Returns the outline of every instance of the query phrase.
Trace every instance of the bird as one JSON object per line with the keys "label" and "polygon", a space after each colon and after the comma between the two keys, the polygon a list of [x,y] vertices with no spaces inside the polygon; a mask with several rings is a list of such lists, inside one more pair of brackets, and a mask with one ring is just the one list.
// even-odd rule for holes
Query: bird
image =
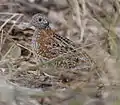
{"label": "bird", "polygon": [[94,60],[84,51],[82,49],[76,50],[77,48],[74,42],[67,38],[68,37],[61,36],[54,31],[50,26],[50,23],[47,17],[40,13],[36,13],[38,14],[33,15],[32,20],[31,18],[30,25],[31,25],[35,27],[35,31],[32,38],[32,47],[36,54],[41,56],[48,60],[54,59],[55,58],[63,54],[63,55],[65,54],[68,56],[64,57],[63,56],[64,60],[57,62],[60,66],[63,66],[67,68],[77,68],[77,66],[78,66],[83,69],[84,68],[90,68],[90,66],[94,64]]}

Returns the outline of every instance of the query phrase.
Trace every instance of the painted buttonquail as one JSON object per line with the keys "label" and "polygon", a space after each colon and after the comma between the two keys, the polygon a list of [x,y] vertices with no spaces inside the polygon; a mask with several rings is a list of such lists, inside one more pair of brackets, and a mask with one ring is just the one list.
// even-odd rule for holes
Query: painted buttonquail
{"label": "painted buttonquail", "polygon": [[[32,41],[32,45],[35,52],[39,55],[49,60],[57,57],[63,54],[63,60],[56,63],[60,66],[67,68],[75,68],[80,67],[81,69],[90,68],[94,63],[93,59],[92,61],[91,58],[87,53],[81,49],[77,50],[75,49],[77,48],[73,42],[67,38],[59,35],[54,31],[50,28],[48,19],[43,15],[39,13],[33,16],[31,22],[30,20],[30,24],[36,28],[36,29],[33,36]],[[65,57],[64,55],[65,53]]]}

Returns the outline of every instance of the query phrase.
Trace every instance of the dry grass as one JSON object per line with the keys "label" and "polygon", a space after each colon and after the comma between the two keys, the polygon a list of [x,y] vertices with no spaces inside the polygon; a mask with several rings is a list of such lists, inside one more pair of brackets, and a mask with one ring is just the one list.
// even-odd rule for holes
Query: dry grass
{"label": "dry grass", "polygon": [[[11,0],[11,4],[19,5],[22,9],[14,7],[14,5],[8,6],[7,0],[3,0],[8,7],[7,13],[5,8],[0,7],[2,11],[0,13],[0,71],[1,75],[0,86],[0,102],[7,104],[9,103],[17,105],[22,102],[26,105],[28,103],[37,105],[46,103],[53,105],[63,104],[65,105],[70,103],[73,105],[81,104],[90,105],[93,103],[101,102],[101,105],[104,103],[106,104],[117,105],[119,104],[119,72],[120,68],[119,65],[120,61],[119,32],[119,15],[120,13],[119,8],[120,8],[118,0],[113,1],[111,0],[98,0],[66,0],[66,4],[60,4],[55,0],[52,5],[48,4],[44,5],[44,0],[39,5],[35,2],[31,3],[26,1],[16,0],[16,3]],[[85,50],[94,61],[99,69],[95,69],[95,71],[90,73],[86,76],[87,79],[80,82],[80,75],[74,72],[74,75],[69,72],[69,69],[52,68],[51,66],[55,65],[57,60],[59,61],[69,55],[69,52],[58,57],[52,60],[45,63],[44,64],[45,67],[39,63],[36,64],[36,59],[31,55],[34,53],[31,48],[31,38],[34,32],[34,28],[29,29],[25,29],[26,25],[26,21],[28,23],[32,14],[37,13],[35,12],[40,12],[47,15],[49,19],[54,22],[52,28],[57,27],[58,33],[74,41],[79,48]],[[49,79],[45,85],[44,83],[45,88],[40,88],[40,90],[36,90],[18,86],[19,85],[8,83],[10,82],[4,83],[9,78],[17,78],[16,75],[19,77],[18,81],[22,81],[26,83],[28,79],[30,84],[36,77],[42,85],[43,84],[42,80]],[[50,83],[54,83],[53,87],[49,89],[47,87]],[[100,96],[96,100],[92,94]],[[101,97],[109,102],[104,102],[99,98]],[[16,71],[21,72],[21,75],[16,74]],[[89,78],[92,78],[92,82],[88,81]],[[97,78],[92,75],[97,74]],[[36,80],[35,82],[38,87],[37,80]],[[54,9],[48,8],[52,6]],[[59,19],[55,16],[60,16]],[[21,11],[23,13],[17,13]],[[30,12],[30,15],[26,14]],[[26,79],[22,77],[28,77]],[[81,93],[84,99],[81,97]],[[4,7],[5,5],[0,4]],[[88,101],[85,103],[86,99]],[[33,100],[36,99],[37,101]],[[114,98],[117,97],[117,99]]]}

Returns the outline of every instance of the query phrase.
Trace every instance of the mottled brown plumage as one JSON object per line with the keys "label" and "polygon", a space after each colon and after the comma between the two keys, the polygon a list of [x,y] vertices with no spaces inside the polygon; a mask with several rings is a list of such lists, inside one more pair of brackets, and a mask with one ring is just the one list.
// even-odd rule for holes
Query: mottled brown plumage
{"label": "mottled brown plumage", "polygon": [[[37,42],[40,44],[37,46],[40,46],[38,52],[36,52],[44,57],[48,58],[49,59],[54,58],[60,55],[61,54],[68,53],[66,52],[70,51],[74,49],[74,45],[67,39],[66,41],[66,38],[64,38],[56,34],[53,30],[49,29],[43,29],[39,30],[39,38],[37,38]],[[69,44],[71,43],[71,45]]]}

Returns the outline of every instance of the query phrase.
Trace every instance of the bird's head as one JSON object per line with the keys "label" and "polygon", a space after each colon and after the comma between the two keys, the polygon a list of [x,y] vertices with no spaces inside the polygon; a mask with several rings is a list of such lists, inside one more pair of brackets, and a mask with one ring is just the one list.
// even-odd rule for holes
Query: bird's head
{"label": "bird's head", "polygon": [[37,14],[36,14],[33,16],[31,21],[30,22],[31,25],[35,27],[40,29],[44,29],[49,28],[49,22],[47,18],[43,15],[39,13]]}

